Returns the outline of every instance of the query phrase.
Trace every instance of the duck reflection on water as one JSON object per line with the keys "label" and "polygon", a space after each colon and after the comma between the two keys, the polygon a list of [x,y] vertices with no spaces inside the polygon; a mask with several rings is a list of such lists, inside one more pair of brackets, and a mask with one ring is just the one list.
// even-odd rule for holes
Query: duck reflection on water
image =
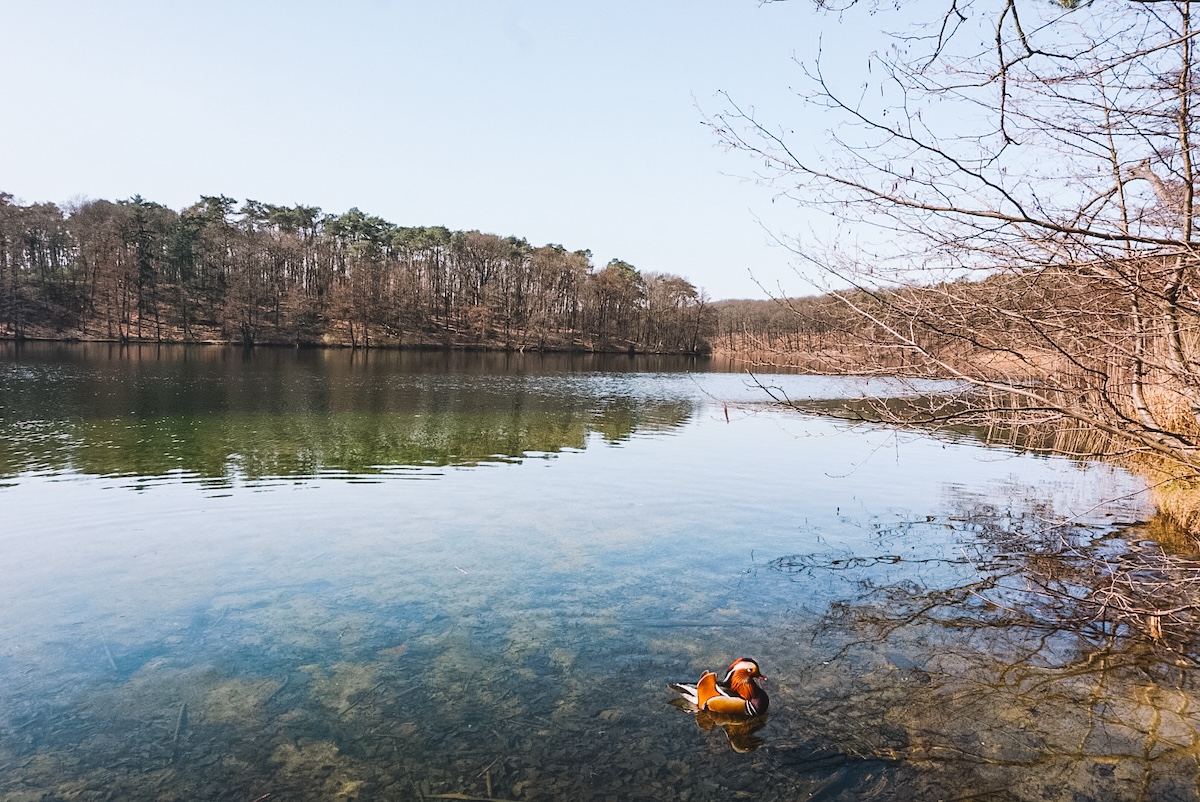
{"label": "duck reflection on water", "polygon": [[716,674],[705,670],[696,684],[674,683],[668,686],[680,695],[671,701],[672,705],[695,715],[697,726],[708,731],[718,726],[723,729],[733,749],[740,753],[752,752],[764,742],[754,734],[768,722],[769,696],[757,683],[766,680],[755,660],[743,657],[733,660],[722,679],[718,680]]}
{"label": "duck reflection on water", "polygon": [[749,718],[726,714],[719,714],[699,710],[696,714],[696,723],[701,729],[711,730],[718,726],[723,730],[733,750],[739,753],[753,752],[764,743],[764,739],[755,734],[767,724],[769,716],[765,714]]}

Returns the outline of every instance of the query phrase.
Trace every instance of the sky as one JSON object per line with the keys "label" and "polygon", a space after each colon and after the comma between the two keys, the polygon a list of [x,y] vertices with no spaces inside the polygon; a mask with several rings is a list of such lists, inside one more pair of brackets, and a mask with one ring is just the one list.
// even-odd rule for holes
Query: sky
{"label": "sky", "polygon": [[801,78],[797,63],[814,55],[820,35],[834,56],[856,40],[853,28],[814,11],[808,0],[763,4],[755,0],[613,0],[595,4],[560,0],[383,0],[238,2],[0,0],[4,28],[5,124],[0,127],[0,188],[24,203],[141,196],[177,209],[216,194],[286,205],[301,203],[339,214],[354,206],[402,226],[439,225],[591,250],[598,267],[618,257],[643,271],[682,274],[716,299],[805,293],[789,251],[776,242],[803,229],[800,213],[750,178],[756,166],[743,155],[726,151],[703,120],[723,108],[720,91],[815,140],[828,135],[818,114],[803,108],[791,89]]}

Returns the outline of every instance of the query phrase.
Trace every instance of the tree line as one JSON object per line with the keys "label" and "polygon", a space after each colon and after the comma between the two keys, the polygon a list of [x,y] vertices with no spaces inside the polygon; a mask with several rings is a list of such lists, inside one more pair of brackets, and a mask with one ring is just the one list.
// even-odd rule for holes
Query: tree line
{"label": "tree line", "polygon": [[[717,319],[712,341],[714,352],[763,364],[801,367],[814,373],[907,375],[924,378],[946,378],[970,369],[988,380],[1041,380],[1045,370],[1069,371],[1079,358],[1064,353],[1042,333],[1051,326],[1071,337],[1077,351],[1085,350],[1083,341],[1092,336],[1087,351],[1109,359],[1112,331],[1130,323],[1109,286],[1095,281],[1087,271],[1050,266],[1037,269],[927,284],[868,289],[850,288],[814,296],[714,302]],[[914,308],[929,325],[912,326]],[[910,341],[898,345],[895,332],[903,330]],[[1148,276],[1151,265],[1142,265]]]}
{"label": "tree line", "polygon": [[[908,373],[917,367],[907,350],[894,347],[878,322],[848,306],[844,297],[851,297],[859,308],[882,314],[888,299],[900,291],[894,289],[873,293],[850,290],[841,295],[832,293],[801,297],[723,300],[715,302],[716,322],[711,341],[714,354],[762,367],[790,367],[820,374],[885,374]],[[950,360],[963,351],[959,343],[940,337],[933,331],[922,331],[922,345]],[[990,282],[960,284],[958,291],[980,297],[992,291]],[[904,292],[925,293],[931,302],[945,287],[907,287]],[[944,371],[930,369],[925,365],[920,374],[931,377],[945,375]]]}
{"label": "tree line", "polygon": [[212,195],[179,212],[137,196],[129,200],[23,204],[0,192],[0,338],[70,338],[170,342],[218,341],[245,344],[338,344],[354,346],[471,346],[521,349],[705,353],[716,320],[706,293],[678,274],[643,272],[618,258],[597,269],[588,250],[571,251],[556,243],[535,247],[522,238],[440,227],[403,227],[353,208],[341,215],[327,214],[315,206],[284,206]]}

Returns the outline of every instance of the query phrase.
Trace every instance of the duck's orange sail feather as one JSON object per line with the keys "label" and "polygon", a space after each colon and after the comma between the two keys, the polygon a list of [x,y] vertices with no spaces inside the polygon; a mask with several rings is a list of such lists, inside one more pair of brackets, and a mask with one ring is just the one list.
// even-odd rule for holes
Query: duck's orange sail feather
{"label": "duck's orange sail feather", "polygon": [[696,704],[698,708],[705,709],[708,701],[721,695],[717,687],[716,675],[712,672],[706,670],[702,675],[696,686]]}
{"label": "duck's orange sail feather", "polygon": [[696,686],[697,707],[714,713],[737,714],[745,714],[747,710],[745,700],[738,697],[734,697],[723,694],[718,687],[715,673],[705,671]]}

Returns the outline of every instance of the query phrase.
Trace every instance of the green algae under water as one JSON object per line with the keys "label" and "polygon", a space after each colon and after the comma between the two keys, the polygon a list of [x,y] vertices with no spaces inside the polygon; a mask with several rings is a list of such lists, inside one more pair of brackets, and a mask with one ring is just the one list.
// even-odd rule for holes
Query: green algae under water
{"label": "green algae under water", "polygon": [[[916,436],[765,409],[755,381],[693,362],[469,355],[38,346],[0,350],[0,800],[8,800],[753,799],[1197,799],[1198,699],[1187,632],[1156,640],[1085,614],[1088,596],[1138,554],[1142,573],[1163,572],[1136,525],[1148,515],[1139,480],[1113,468],[1015,452],[963,437]],[[756,750],[736,752],[719,727],[707,730],[671,705],[666,685],[743,655],[758,658],[770,680],[771,714]],[[772,375],[793,399],[855,397],[863,381]]]}

